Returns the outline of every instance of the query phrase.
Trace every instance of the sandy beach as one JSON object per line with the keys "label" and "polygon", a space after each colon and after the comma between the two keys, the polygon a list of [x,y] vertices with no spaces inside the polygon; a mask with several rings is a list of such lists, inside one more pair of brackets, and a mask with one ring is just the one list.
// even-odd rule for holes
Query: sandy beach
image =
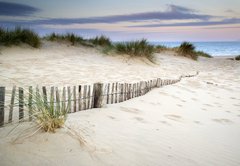
{"label": "sandy beach", "polygon": [[197,62],[184,57],[180,57],[171,52],[156,53],[156,63],[154,64],[145,59],[114,55],[105,55],[100,50],[81,46],[76,47],[61,43],[44,42],[41,49],[33,49],[27,46],[5,48],[1,48],[0,61],[0,86],[5,86],[10,91],[13,85],[22,86],[61,86],[85,84],[91,84],[97,82],[133,82],[157,78],[177,78],[182,75],[192,74],[198,71],[199,75],[189,78],[183,78],[179,83],[154,89],[146,95],[129,100],[119,104],[105,105],[104,108],[88,110],[69,114],[64,128],[60,129],[55,133],[46,133],[37,129],[33,123],[28,122],[22,123],[13,130],[16,125],[10,125],[0,129],[0,165],[7,166],[20,165],[25,166],[36,165],[59,165],[108,166],[112,165],[117,166],[129,165],[134,166],[173,166],[177,165],[188,166],[202,165],[207,166],[236,166],[240,165],[240,148],[239,144],[240,136],[240,62],[229,60],[222,58],[206,58],[200,57]]}

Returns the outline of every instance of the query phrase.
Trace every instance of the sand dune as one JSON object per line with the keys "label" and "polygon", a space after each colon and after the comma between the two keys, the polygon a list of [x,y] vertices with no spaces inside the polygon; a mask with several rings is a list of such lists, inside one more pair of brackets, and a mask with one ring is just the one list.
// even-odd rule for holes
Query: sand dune
{"label": "sand dune", "polygon": [[[0,75],[4,75],[14,79],[19,79],[22,85],[31,84],[53,85],[60,86],[71,84],[90,83],[98,81],[108,82],[115,81],[135,81],[158,77],[176,78],[183,74],[193,73],[199,70],[199,75],[191,78],[184,78],[180,83],[155,89],[145,95],[119,104],[107,105],[103,108],[74,113],[69,115],[64,129],[59,129],[56,134],[38,132],[32,136],[28,136],[37,129],[25,130],[34,125],[30,123],[23,123],[7,136],[12,126],[5,127],[0,129],[0,165],[82,165],[86,166],[105,165],[164,166],[173,165],[201,165],[236,166],[240,165],[240,148],[239,144],[240,134],[240,67],[239,62],[222,59],[210,59],[200,58],[197,62],[167,53],[157,54],[157,64],[150,64],[144,60],[121,57],[106,56],[95,50],[83,48],[69,47],[65,45],[58,45],[51,43],[46,43],[43,49],[34,50],[18,48],[4,49],[0,57]],[[1,84],[10,88],[14,82],[4,78],[0,77]]]}

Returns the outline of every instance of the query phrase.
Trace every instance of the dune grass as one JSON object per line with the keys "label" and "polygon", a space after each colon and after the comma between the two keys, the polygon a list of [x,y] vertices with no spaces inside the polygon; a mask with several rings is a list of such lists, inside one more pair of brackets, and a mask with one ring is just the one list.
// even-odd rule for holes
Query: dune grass
{"label": "dune grass", "polygon": [[198,55],[196,56],[200,56],[208,58],[213,58],[211,55],[202,51],[196,51],[194,52]]}
{"label": "dune grass", "polygon": [[195,47],[192,43],[188,42],[184,42],[178,47],[178,51],[177,51],[180,55],[188,57],[194,60],[197,60],[198,56],[196,53],[195,48]]}
{"label": "dune grass", "polygon": [[61,34],[52,33],[48,35],[43,38],[49,41],[66,41],[71,43],[71,45],[82,44],[82,45],[86,45],[86,43],[84,39],[83,38],[83,37],[75,35],[74,33],[71,33]]}
{"label": "dune grass", "polygon": [[29,112],[32,116],[32,119],[37,122],[37,123],[44,131],[49,132],[55,132],[56,129],[59,128],[63,127],[67,117],[67,113],[69,112],[70,107],[71,106],[65,103],[67,102],[62,99],[62,101],[58,100],[54,100],[54,98],[50,98],[50,102],[46,101],[46,97],[37,90],[35,94],[32,92],[30,92],[28,93],[32,95],[32,110],[33,111]]}
{"label": "dune grass", "polygon": [[107,47],[112,46],[112,44],[111,40],[107,37],[103,35],[99,36],[96,37],[88,40],[91,42],[91,43],[97,46]]}
{"label": "dune grass", "polygon": [[239,61],[240,59],[240,55],[239,55],[235,57],[236,58],[234,59]]}
{"label": "dune grass", "polygon": [[132,57],[145,57],[151,61],[153,62],[154,60],[154,55],[153,57],[154,50],[154,46],[148,43],[146,39],[144,39],[140,40],[127,42],[120,42],[115,44],[114,47],[117,53],[123,54],[127,54],[131,56]]}
{"label": "dune grass", "polygon": [[14,45],[18,45],[22,43],[28,44],[29,45],[35,48],[39,48],[41,44],[40,39],[40,38],[37,33],[33,32],[33,31],[28,29],[24,29],[20,27],[16,27],[14,30],[10,30],[2,28],[0,28],[0,45],[9,46]]}

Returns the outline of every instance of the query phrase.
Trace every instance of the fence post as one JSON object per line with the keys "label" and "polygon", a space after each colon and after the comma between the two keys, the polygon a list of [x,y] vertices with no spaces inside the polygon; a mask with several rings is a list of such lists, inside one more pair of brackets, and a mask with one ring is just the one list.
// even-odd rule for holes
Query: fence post
{"label": "fence post", "polygon": [[100,108],[102,107],[103,93],[103,84],[101,83],[95,83],[94,86],[94,99],[93,108]]}
{"label": "fence post", "polygon": [[4,125],[4,111],[5,97],[5,87],[0,87],[0,127]]}

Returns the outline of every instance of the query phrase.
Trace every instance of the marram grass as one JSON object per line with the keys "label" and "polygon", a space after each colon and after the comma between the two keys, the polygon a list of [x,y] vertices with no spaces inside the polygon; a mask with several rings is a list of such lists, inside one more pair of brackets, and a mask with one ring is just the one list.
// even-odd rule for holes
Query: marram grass
{"label": "marram grass", "polygon": [[154,60],[154,55],[153,57],[154,50],[154,46],[148,43],[146,39],[144,39],[140,40],[127,42],[120,42],[115,44],[114,47],[117,53],[122,54],[127,54],[131,56],[132,57],[145,57],[151,61],[153,62]]}

